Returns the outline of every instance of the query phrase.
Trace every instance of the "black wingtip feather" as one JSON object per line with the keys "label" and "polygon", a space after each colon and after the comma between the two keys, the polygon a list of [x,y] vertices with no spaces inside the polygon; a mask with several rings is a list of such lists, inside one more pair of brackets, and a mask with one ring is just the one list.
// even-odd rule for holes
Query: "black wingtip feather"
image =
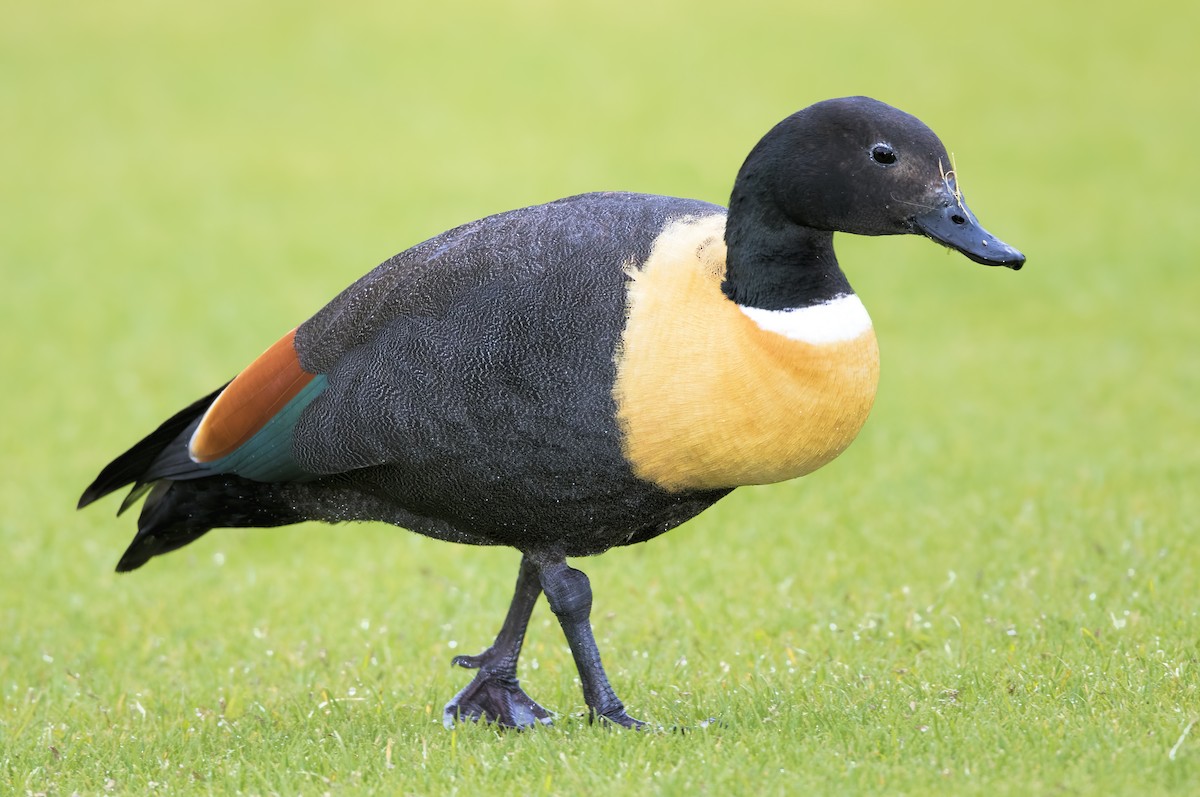
{"label": "black wingtip feather", "polygon": [[123,500],[117,511],[117,516],[121,515],[125,512],[150,490],[153,485],[147,482],[137,481]]}
{"label": "black wingtip feather", "polygon": [[208,408],[224,388],[223,386],[211,394],[194,402],[165,421],[156,429],[106,466],[80,497],[77,508],[81,509],[101,498],[131,484],[135,485],[134,491],[121,508],[123,512],[130,503],[142,494],[141,481],[164,448]]}

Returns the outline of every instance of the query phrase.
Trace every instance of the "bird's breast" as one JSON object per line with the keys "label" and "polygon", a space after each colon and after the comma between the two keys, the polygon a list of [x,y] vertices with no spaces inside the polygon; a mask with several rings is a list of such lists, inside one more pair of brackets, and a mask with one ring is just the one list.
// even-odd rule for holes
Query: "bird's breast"
{"label": "bird's breast", "polygon": [[779,313],[741,308],[726,297],[719,287],[725,271],[724,216],[674,222],[661,233],[646,263],[629,268],[626,323],[617,352],[614,391],[624,455],[637,476],[670,491],[724,488],[781,481],[807,474],[832,460],[852,442],[864,424],[875,398],[879,368],[878,347],[873,329],[858,299],[851,294],[842,305]]}

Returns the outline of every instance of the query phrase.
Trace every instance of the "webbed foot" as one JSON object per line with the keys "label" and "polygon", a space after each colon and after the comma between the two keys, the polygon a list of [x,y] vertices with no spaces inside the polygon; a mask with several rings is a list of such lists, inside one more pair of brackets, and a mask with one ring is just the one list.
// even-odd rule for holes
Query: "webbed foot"
{"label": "webbed foot", "polygon": [[551,724],[551,713],[539,705],[520,688],[518,680],[510,673],[493,671],[489,666],[489,658],[486,653],[478,656],[457,656],[452,663],[466,668],[480,670],[474,679],[445,706],[443,714],[443,724],[448,729],[452,728],[458,718],[495,723],[502,727],[521,729],[539,724],[547,725]]}

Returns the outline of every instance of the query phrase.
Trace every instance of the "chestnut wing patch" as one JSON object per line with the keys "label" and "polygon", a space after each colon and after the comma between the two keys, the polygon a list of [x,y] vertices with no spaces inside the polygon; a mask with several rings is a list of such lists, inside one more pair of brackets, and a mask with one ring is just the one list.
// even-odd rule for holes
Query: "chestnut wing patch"
{"label": "chestnut wing patch", "polygon": [[232,473],[251,479],[262,481],[301,480],[315,476],[301,469],[292,453],[293,431],[300,414],[327,385],[326,376],[308,372],[301,367],[294,343],[294,329],[268,349],[233,380],[209,407],[189,441],[188,452],[191,459],[211,472]]}

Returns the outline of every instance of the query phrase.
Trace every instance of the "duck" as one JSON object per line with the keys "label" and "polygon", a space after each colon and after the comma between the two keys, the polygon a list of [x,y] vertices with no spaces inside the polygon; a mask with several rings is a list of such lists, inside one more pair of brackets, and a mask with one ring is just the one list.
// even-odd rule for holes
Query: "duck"
{"label": "duck", "polygon": [[282,337],[226,384],[180,410],[105,467],[78,500],[80,509],[128,485],[118,515],[143,499],[135,536],[115,568],[129,572],[218,528],[274,527],[307,521],[387,523],[441,540],[470,545],[508,546],[522,553],[511,605],[494,641],[478,655],[457,655],[452,663],[477,672],[442,710],[446,726],[469,719],[519,729],[550,723],[555,715],[528,696],[517,678],[517,662],[536,601],[544,594],[573,654],[589,718],[634,729],[646,724],[630,715],[606,675],[590,621],[594,595],[587,575],[566,561],[648,541],[686,522],[741,486],[783,482],[815,471],[843,452],[864,425],[877,391],[880,355],[871,319],[835,257],[834,235],[921,235],[982,265],[1021,269],[1026,256],[985,230],[965,203],[945,148],[935,133],[916,117],[875,99],[859,96],[819,101],[783,119],[753,147],[736,176],[727,208],[699,200],[634,193],[589,193],[494,215],[446,231],[383,262]]}

